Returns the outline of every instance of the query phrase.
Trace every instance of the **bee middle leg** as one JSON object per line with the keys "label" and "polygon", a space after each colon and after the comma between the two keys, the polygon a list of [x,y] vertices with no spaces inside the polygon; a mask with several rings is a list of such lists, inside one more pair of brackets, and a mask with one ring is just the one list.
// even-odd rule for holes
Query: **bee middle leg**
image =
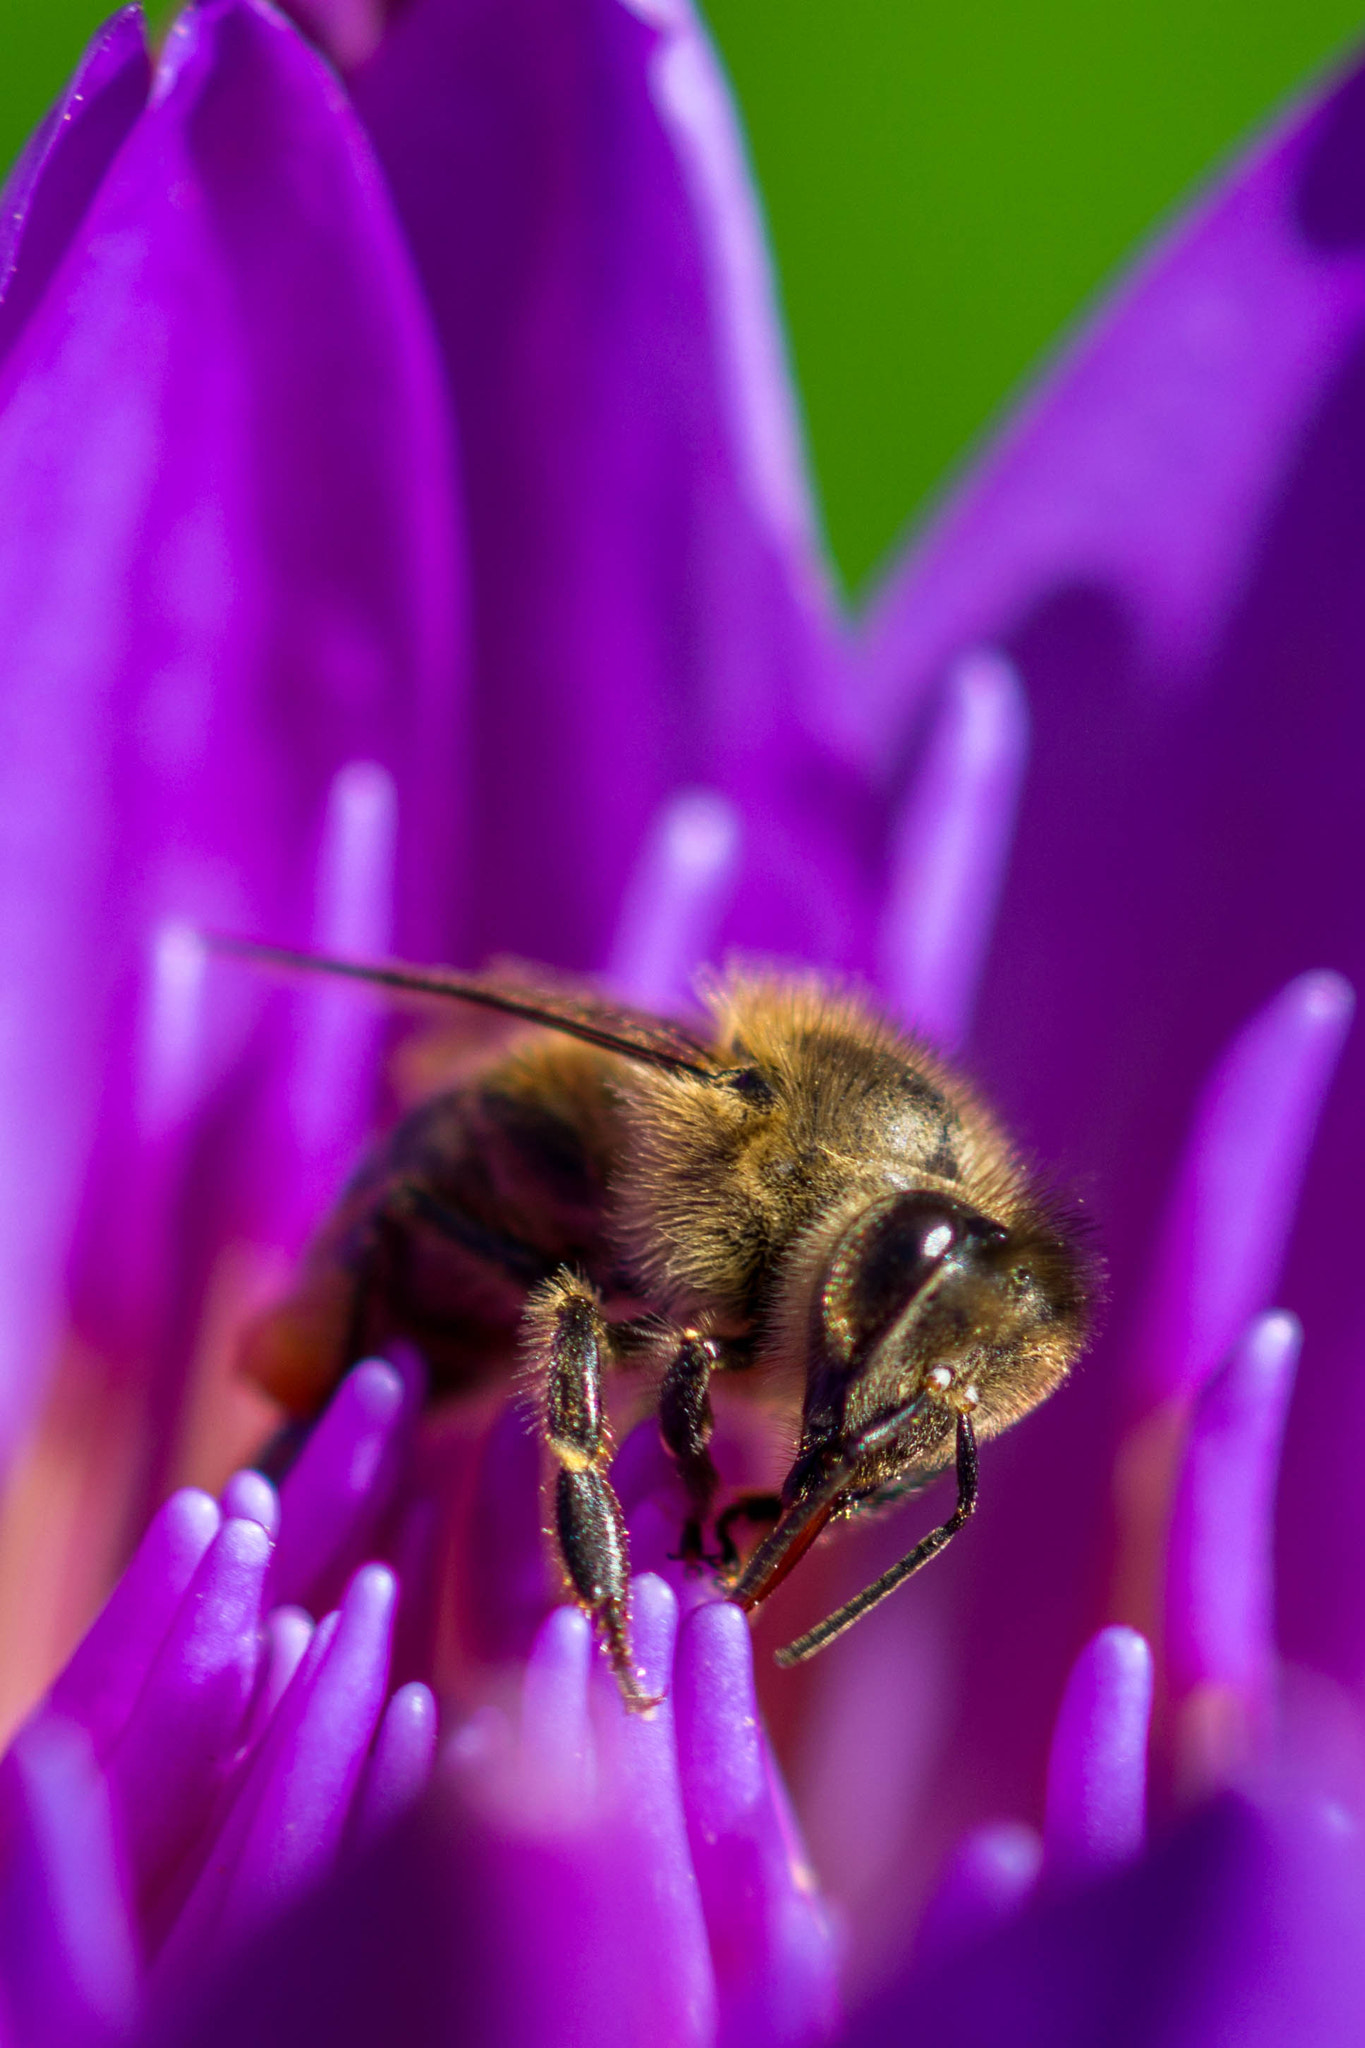
{"label": "bee middle leg", "polygon": [[684,1331],[662,1382],[659,1407],[660,1436],[686,1488],[690,1511],[682,1529],[680,1558],[689,1565],[704,1562],[703,1531],[720,1480],[708,1446],[714,1427],[709,1378],[720,1357],[717,1343],[693,1330]]}
{"label": "bee middle leg", "polygon": [[643,1692],[633,1660],[628,1614],[629,1542],[619,1502],[607,1476],[610,1443],[602,1407],[601,1380],[611,1338],[597,1296],[585,1282],[566,1272],[558,1274],[531,1297],[525,1316],[531,1358],[543,1391],[543,1425],[546,1441],[558,1464],[555,1486],[555,1530],[560,1560],[575,1597],[590,1616],[607,1651],[625,1705],[632,1711],[645,1711],[659,1702]]}

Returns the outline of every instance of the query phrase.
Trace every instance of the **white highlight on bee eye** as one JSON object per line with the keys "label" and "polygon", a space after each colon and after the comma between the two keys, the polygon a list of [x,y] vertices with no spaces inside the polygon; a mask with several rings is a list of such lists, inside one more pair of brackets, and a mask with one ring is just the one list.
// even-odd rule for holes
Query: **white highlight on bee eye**
{"label": "white highlight on bee eye", "polygon": [[953,1231],[951,1225],[942,1222],[926,1234],[921,1247],[922,1253],[926,1258],[938,1259],[947,1252],[953,1242]]}
{"label": "white highlight on bee eye", "polygon": [[952,1385],[953,1375],[951,1368],[939,1366],[932,1369],[927,1376],[927,1380],[930,1385],[940,1391],[944,1391]]}
{"label": "white highlight on bee eye", "polygon": [[711,949],[715,932],[733,891],[742,847],[742,821],[737,807],[719,792],[701,788],[681,791],[661,807],[646,837],[644,847],[626,889],[607,976],[626,998],[647,1008],[668,1011],[686,999],[695,969]]}
{"label": "white highlight on bee eye", "polygon": [[194,1103],[200,1079],[207,952],[203,939],[191,924],[179,919],[167,919],[153,935],[144,1020],[141,1069],[138,1101],[141,1126],[150,1137],[162,1135],[189,1112]]}
{"label": "white highlight on bee eye", "polygon": [[889,891],[880,938],[881,981],[907,1019],[943,1049],[954,1049],[966,1037],[1010,848],[1029,747],[1029,710],[1016,668],[997,650],[979,649],[964,655],[947,681],[920,764],[906,794],[892,835]]}

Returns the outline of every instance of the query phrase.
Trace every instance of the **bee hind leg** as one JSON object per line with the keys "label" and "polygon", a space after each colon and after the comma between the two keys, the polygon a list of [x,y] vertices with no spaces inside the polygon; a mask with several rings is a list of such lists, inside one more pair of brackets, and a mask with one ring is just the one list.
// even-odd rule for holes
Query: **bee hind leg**
{"label": "bee hind leg", "polygon": [[606,1473],[611,1449],[602,1408],[601,1379],[610,1336],[595,1292],[572,1274],[561,1273],[537,1291],[528,1305],[526,1323],[530,1351],[541,1385],[544,1435],[557,1464],[554,1525],[560,1561],[576,1600],[588,1613],[608,1654],[625,1706],[642,1713],[659,1702],[643,1690],[633,1660],[628,1613],[629,1553],[627,1533],[619,1502]]}

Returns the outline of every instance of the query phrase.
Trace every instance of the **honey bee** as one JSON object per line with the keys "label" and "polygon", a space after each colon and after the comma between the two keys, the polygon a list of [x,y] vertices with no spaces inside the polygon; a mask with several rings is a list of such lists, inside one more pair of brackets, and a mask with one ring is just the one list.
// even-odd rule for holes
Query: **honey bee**
{"label": "honey bee", "polygon": [[[294,1292],[247,1335],[245,1369],[296,1418],[316,1416],[346,1367],[401,1335],[424,1354],[438,1395],[514,1379],[519,1357],[536,1390],[540,1429],[554,1468],[553,1540],[570,1594],[590,1616],[629,1709],[647,1708],[630,1649],[627,1533],[612,1483],[602,1380],[614,1366],[655,1364],[660,1434],[687,1492],[680,1555],[717,1568],[730,1598],[752,1610],[780,1583],[827,1524],[888,1505],[954,1464],[958,1497],[950,1516],[878,1580],[777,1656],[789,1666],[819,1651],[941,1550],[974,1511],[978,1444],[1019,1420],[1062,1382],[1087,1338],[1094,1274],[1075,1230],[1027,1172],[996,1122],[964,1081],[855,994],[810,978],[730,972],[703,989],[710,1024],[699,1032],[576,989],[397,965],[372,966],[226,941],[254,959],[485,1007],[528,1026],[404,1117],[362,1165],[307,1255]],[[761,1386],[788,1412],[796,1451],[780,1491],[718,1503],[710,1380],[719,1373]],[[743,1562],[734,1534],[741,1522],[764,1532]]]}

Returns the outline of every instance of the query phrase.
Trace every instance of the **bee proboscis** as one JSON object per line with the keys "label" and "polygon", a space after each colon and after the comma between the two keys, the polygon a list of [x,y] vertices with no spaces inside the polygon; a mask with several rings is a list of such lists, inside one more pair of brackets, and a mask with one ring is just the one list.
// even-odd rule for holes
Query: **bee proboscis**
{"label": "bee proboscis", "polygon": [[[718,1567],[731,1597],[750,1610],[769,1595],[829,1523],[892,1503],[953,1464],[958,1487],[954,1511],[886,1575],[781,1653],[794,1664],[822,1648],[947,1544],[976,1504],[977,1444],[1018,1420],[1059,1385],[1083,1347],[1090,1315],[1090,1268],[1073,1229],[1027,1171],[991,1115],[961,1078],[857,995],[812,977],[732,971],[703,989],[708,1025],[690,1028],[557,983],[339,960],[229,940],[217,945],[277,967],[345,976],[414,995],[481,1005],[527,1026],[408,1113],[372,1152],[316,1238],[293,1293],[248,1334],[245,1368],[298,1418],[315,1416],[348,1365],[403,1336],[426,1356],[436,1393],[463,1391],[529,1370],[554,1474],[554,1539],[568,1588],[592,1619],[628,1707],[646,1708],[628,1637],[628,1540],[612,1483],[602,1378],[617,1362],[657,1359],[659,1428],[689,1501],[680,1554]],[[789,1410],[795,1454],[780,1491],[716,1503],[711,1378],[746,1375]],[[734,1536],[741,1522],[766,1531],[743,1563]]]}

